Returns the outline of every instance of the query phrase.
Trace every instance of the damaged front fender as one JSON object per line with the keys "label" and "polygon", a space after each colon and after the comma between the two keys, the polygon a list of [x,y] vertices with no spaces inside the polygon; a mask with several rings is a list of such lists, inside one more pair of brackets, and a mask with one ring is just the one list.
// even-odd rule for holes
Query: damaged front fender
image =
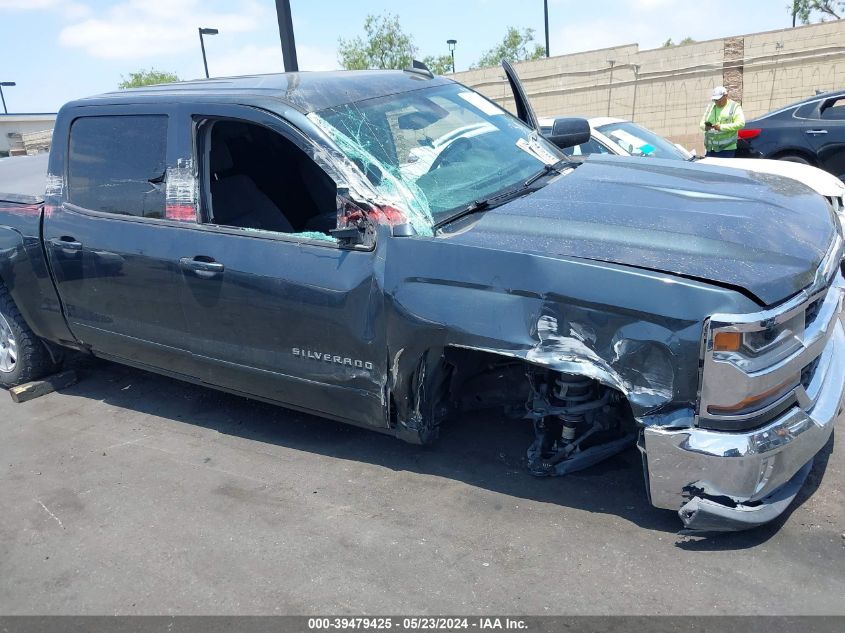
{"label": "damaged front fender", "polygon": [[539,257],[526,253],[465,246],[447,238],[392,239],[387,252],[385,291],[391,306],[389,343],[400,414],[409,379],[428,350],[454,347],[489,353],[564,373],[589,377],[621,393],[629,401],[634,417],[643,425],[663,425],[670,415],[673,426],[686,417],[690,425],[698,391],[698,362],[704,318],[722,305],[734,309],[746,299],[728,290],[689,280],[678,280],[662,274],[568,258]]}

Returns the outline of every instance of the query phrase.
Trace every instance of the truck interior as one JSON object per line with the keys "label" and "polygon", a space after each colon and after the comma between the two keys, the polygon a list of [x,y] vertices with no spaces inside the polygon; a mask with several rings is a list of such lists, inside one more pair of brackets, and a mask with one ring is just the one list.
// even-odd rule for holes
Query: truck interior
{"label": "truck interior", "polygon": [[263,126],[237,120],[207,120],[200,123],[199,129],[200,138],[206,141],[202,156],[206,159],[203,170],[207,200],[206,221],[217,225],[286,233],[313,232],[327,234],[337,225],[337,185],[306,153],[280,134]]}

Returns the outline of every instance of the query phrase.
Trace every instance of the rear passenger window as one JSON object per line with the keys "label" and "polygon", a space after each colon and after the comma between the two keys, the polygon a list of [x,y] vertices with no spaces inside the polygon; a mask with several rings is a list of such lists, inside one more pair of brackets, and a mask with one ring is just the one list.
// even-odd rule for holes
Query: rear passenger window
{"label": "rear passenger window", "polygon": [[817,118],[816,111],[818,103],[817,101],[813,101],[802,105],[795,110],[793,116],[796,118],[806,119],[813,118]]}
{"label": "rear passenger window", "polygon": [[128,116],[105,116],[83,117],[75,120],[71,127],[68,166],[68,198],[71,203],[90,210],[150,218],[165,218],[165,184],[167,117],[162,115],[132,115]]}

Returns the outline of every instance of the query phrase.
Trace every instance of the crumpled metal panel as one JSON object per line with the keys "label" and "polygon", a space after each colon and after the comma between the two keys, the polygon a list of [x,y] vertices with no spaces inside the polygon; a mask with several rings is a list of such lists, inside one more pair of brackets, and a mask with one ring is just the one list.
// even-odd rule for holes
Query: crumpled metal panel
{"label": "crumpled metal panel", "polygon": [[385,294],[392,307],[388,314],[391,377],[401,421],[413,402],[407,382],[427,350],[457,347],[493,353],[562,372],[588,376],[625,394],[637,419],[642,425],[667,424],[690,426],[698,389],[698,362],[703,321],[707,315],[722,309],[733,311],[754,310],[751,300],[725,289],[657,273],[610,266],[566,258],[558,259],[490,248],[470,247],[442,239],[391,240],[386,251]]}

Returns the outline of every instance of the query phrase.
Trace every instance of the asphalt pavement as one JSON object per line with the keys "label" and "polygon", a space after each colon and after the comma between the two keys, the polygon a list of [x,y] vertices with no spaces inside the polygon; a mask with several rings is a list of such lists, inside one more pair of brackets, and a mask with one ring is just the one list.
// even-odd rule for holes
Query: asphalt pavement
{"label": "asphalt pavement", "polygon": [[831,438],[796,503],[779,521],[755,531],[702,538],[679,535],[680,522],[673,512],[653,509],[646,500],[639,456],[633,449],[586,471],[563,478],[535,479],[524,471],[524,453],[532,437],[528,425],[491,413],[472,413],[450,423],[437,447],[415,447],[381,434],[290,411],[105,362],[82,363],[80,383],[21,405],[0,394],[0,614],[845,614],[845,442]]}

